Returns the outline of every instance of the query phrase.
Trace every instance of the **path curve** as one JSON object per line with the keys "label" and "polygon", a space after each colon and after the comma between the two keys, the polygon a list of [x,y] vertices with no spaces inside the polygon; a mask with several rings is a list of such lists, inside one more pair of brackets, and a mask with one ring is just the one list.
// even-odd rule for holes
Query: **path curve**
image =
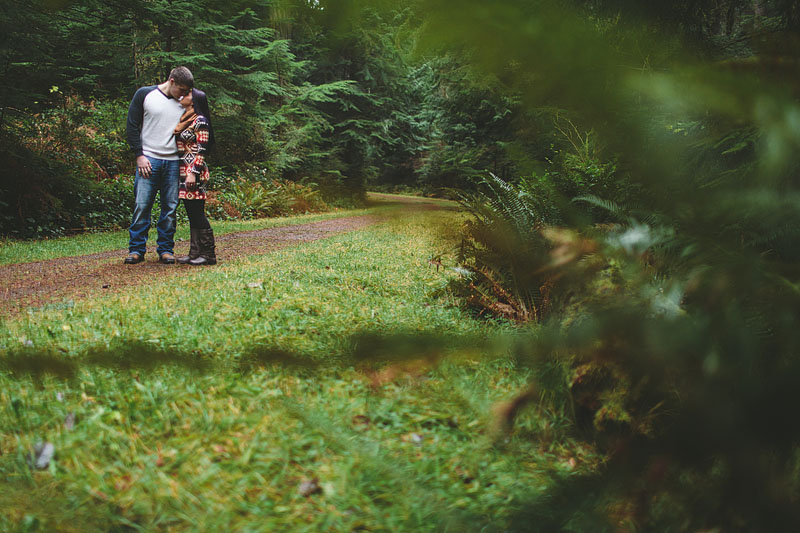
{"label": "path curve", "polygon": [[[29,308],[36,308],[67,299],[76,300],[138,284],[167,276],[182,275],[201,267],[185,265],[163,265],[158,263],[154,253],[147,254],[145,262],[135,265],[126,265],[121,262],[128,250],[117,250],[106,252],[27,263],[0,266],[0,315],[5,317],[19,313]],[[216,238],[217,254],[221,262],[249,255],[255,255],[360,229],[383,220],[374,214],[349,217],[337,218],[317,222],[220,235]],[[176,246],[176,255],[187,255],[189,242],[178,242]]]}

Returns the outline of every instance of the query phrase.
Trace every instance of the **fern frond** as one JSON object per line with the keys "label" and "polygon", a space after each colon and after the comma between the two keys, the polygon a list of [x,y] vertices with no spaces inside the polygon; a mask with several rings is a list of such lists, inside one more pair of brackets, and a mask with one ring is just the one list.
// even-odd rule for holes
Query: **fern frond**
{"label": "fern frond", "polygon": [[635,222],[625,211],[623,207],[612,201],[601,198],[594,195],[583,195],[577,197],[572,200],[574,202],[584,202],[607,211],[610,214],[616,217],[621,221],[629,223]]}

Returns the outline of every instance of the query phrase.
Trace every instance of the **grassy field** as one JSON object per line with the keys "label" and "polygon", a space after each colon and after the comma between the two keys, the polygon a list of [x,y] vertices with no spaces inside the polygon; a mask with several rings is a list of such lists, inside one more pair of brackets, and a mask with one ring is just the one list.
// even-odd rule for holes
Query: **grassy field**
{"label": "grassy field", "polygon": [[[429,531],[502,530],[519,510],[554,482],[594,463],[592,452],[577,445],[545,444],[534,436],[543,425],[561,423],[556,416],[525,414],[513,434],[499,439],[491,430],[491,406],[523,388],[531,375],[515,366],[499,338],[510,333],[511,326],[478,320],[465,311],[448,287],[456,273],[436,268],[428,259],[440,255],[451,264],[461,215],[451,211],[412,211],[359,231],[260,256],[239,259],[143,287],[128,288],[95,300],[31,311],[5,322],[0,330],[3,369],[0,384],[0,530],[51,531],[127,530],[140,531]],[[31,451],[37,442],[52,442],[56,454],[44,470],[30,467]],[[405,354],[404,363],[377,365],[383,353]]]}

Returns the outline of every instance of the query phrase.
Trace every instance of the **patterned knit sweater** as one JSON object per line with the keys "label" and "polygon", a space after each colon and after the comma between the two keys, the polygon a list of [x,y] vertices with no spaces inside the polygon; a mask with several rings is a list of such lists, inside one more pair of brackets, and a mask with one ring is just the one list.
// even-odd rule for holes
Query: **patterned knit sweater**
{"label": "patterned knit sweater", "polygon": [[[204,116],[198,115],[192,123],[184,130],[180,134],[176,135],[177,149],[180,155],[180,181],[179,198],[188,200],[199,199],[206,199],[209,171],[205,161],[205,155],[207,151],[209,139],[209,123]],[[193,190],[186,186],[185,179],[190,172],[196,176],[196,186]]]}

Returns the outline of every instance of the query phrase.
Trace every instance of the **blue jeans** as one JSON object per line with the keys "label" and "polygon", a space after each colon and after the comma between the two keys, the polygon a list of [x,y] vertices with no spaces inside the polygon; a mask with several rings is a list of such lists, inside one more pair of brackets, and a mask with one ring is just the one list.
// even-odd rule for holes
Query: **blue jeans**
{"label": "blue jeans", "polygon": [[140,176],[137,168],[134,185],[135,205],[131,224],[129,228],[130,237],[129,246],[129,251],[144,255],[146,248],[146,243],[151,222],[151,214],[156,194],[159,193],[161,209],[157,227],[158,232],[157,247],[157,254],[173,253],[174,245],[174,236],[176,228],[176,210],[179,203],[178,193],[179,189],[179,176],[180,168],[178,160],[162,160],[147,156],[152,166],[152,173],[148,179]]}

